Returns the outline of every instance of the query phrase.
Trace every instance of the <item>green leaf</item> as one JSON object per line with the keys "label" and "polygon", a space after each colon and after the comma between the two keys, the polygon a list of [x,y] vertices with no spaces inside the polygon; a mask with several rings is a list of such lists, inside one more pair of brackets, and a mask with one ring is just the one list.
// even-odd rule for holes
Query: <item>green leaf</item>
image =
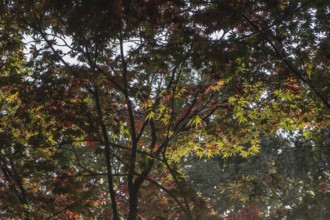
{"label": "green leaf", "polygon": [[196,128],[202,125],[202,119],[197,115],[193,117],[188,123],[189,127],[191,125],[194,125]]}
{"label": "green leaf", "polygon": [[147,120],[152,120],[154,118],[155,114],[155,112],[151,111],[150,111],[146,117]]}
{"label": "green leaf", "polygon": [[232,96],[233,97],[229,97],[228,101],[230,104],[234,104],[235,103],[237,99],[236,98]]}

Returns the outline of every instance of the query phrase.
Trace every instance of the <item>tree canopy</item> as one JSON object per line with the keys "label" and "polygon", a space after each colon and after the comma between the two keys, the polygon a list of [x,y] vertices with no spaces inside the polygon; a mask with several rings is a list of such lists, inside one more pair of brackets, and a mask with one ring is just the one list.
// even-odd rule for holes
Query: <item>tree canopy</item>
{"label": "tree canopy", "polygon": [[329,157],[330,89],[330,2],[319,0],[258,0],[252,1],[234,0],[110,0],[35,0],[2,0],[0,4],[0,182],[0,216],[4,218],[43,219],[77,219],[82,218],[125,219],[280,219],[329,218],[330,184]]}

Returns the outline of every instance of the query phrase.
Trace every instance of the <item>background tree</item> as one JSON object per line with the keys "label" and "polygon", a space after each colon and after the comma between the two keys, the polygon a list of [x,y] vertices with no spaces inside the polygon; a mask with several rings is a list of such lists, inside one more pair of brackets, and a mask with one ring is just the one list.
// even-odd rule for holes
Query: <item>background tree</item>
{"label": "background tree", "polygon": [[[300,134],[296,134],[292,137],[279,135],[275,137],[263,137],[261,144],[261,153],[257,156],[248,158],[234,157],[226,159],[220,158],[215,158],[211,160],[199,160],[193,159],[187,163],[186,168],[187,175],[190,183],[200,191],[202,195],[209,198],[214,208],[218,209],[219,213],[229,210],[226,219],[252,219],[256,218],[265,219],[281,219],[285,217],[289,219],[309,219],[313,218],[322,219],[330,218],[327,209],[329,205],[329,133],[329,129],[324,129],[317,138],[306,139]],[[256,216],[252,217],[253,211],[256,207],[258,211]]]}

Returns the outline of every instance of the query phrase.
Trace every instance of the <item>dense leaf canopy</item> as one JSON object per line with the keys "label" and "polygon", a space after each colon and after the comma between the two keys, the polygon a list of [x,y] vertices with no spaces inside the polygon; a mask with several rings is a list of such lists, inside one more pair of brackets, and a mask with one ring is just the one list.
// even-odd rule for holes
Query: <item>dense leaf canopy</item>
{"label": "dense leaf canopy", "polygon": [[0,7],[0,218],[47,219],[76,219],[80,218],[125,219],[278,219],[329,218],[330,184],[329,158],[330,88],[330,2],[322,0],[256,0],[252,1],[234,0],[110,0],[36,0],[2,0]]}

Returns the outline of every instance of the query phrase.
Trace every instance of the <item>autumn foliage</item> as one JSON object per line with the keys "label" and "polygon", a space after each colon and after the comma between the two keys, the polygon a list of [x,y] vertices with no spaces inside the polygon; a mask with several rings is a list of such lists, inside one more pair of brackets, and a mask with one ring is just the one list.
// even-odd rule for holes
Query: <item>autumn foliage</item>
{"label": "autumn foliage", "polygon": [[[315,146],[328,146],[324,134],[329,126],[330,99],[329,54],[329,2],[319,1],[258,0],[254,1],[138,0],[81,0],[35,1],[13,0],[0,1],[0,218],[43,219],[78,219],[82,218],[119,219],[271,219],[279,209],[277,216],[293,216],[314,200],[328,202],[329,184],[329,163],[324,161],[328,152]],[[297,165],[299,161],[307,161],[304,174],[292,170],[293,177],[290,183],[284,184],[282,180],[290,176],[280,164]],[[190,171],[202,163],[211,164],[216,160],[221,166],[216,176],[203,168]],[[270,147],[265,138],[277,138],[287,142]],[[321,218],[329,216],[322,203],[320,210]],[[197,180],[207,174],[209,186]],[[297,195],[298,201],[292,201],[288,194]],[[241,173],[242,163],[250,168]],[[286,146],[294,155],[277,146]],[[302,193],[302,189],[307,189],[311,196]],[[259,165],[252,161],[261,157]],[[310,147],[307,151],[299,141]],[[268,208],[261,201],[267,201]]]}

